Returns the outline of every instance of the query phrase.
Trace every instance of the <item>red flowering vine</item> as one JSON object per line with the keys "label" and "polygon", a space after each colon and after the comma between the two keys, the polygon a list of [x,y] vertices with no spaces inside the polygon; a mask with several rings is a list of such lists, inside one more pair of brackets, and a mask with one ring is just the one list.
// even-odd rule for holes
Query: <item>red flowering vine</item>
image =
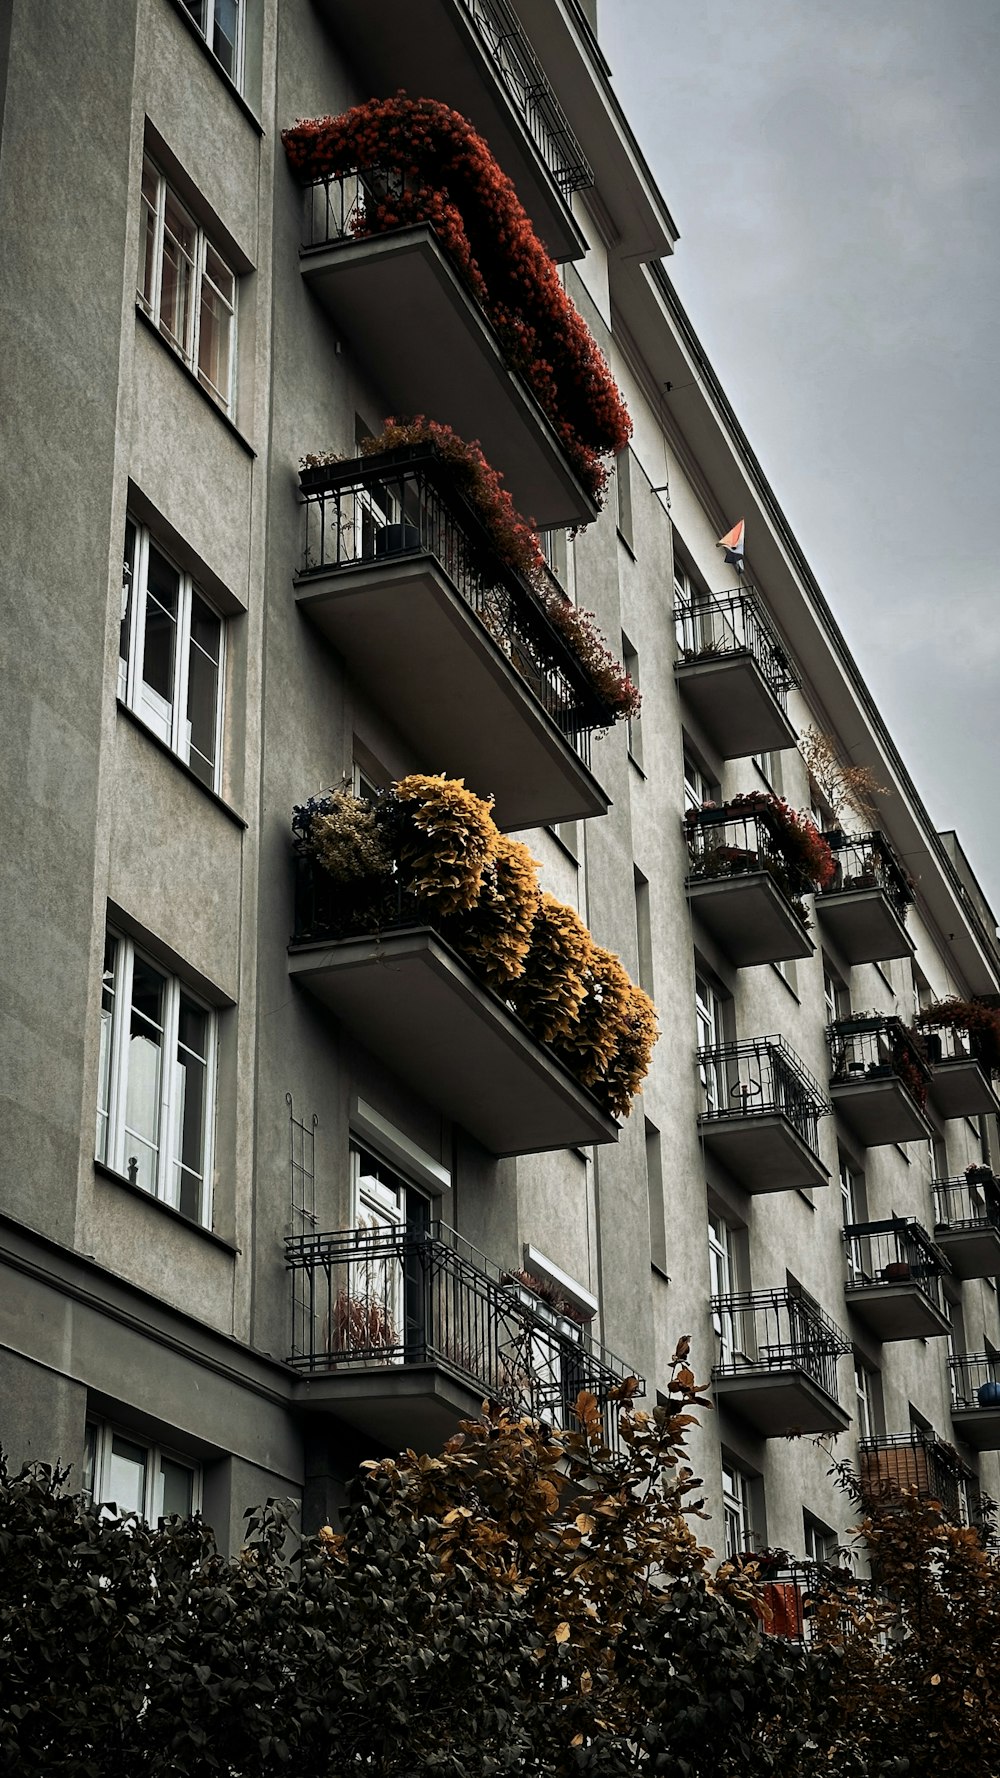
{"label": "red flowering vine", "polygon": [[[732,797],[718,813],[753,816],[771,835],[789,865],[797,869],[819,893],[828,888],[836,876],[836,862],[831,847],[809,816],[792,808],[785,799],[760,790]],[[698,826],[703,818],[703,810],[691,809],[686,812],[685,821],[689,827]]]}
{"label": "red flowering vine", "polygon": [[462,277],[487,314],[511,363],[525,378],[548,415],[580,479],[598,504],[602,503],[609,475],[604,458],[625,448],[632,424],[603,355],[562,285],[557,268],[537,238],[510,182],[471,123],[442,102],[399,95],[391,99],[372,99],[335,118],[303,120],[281,134],[289,163],[303,183],[356,171],[362,175],[363,209],[353,225],[357,233],[376,234],[418,222],[429,223]]}

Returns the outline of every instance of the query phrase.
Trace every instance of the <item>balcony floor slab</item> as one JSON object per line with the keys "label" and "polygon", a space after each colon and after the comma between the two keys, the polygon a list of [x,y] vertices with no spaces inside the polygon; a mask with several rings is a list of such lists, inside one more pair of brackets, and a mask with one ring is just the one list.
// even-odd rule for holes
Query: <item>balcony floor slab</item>
{"label": "balcony floor slab", "polygon": [[748,967],[812,956],[814,948],[802,922],[767,870],[726,877],[687,879],[686,890],[691,909],[735,968]]}
{"label": "balcony floor slab", "polygon": [[1000,1407],[983,1408],[975,1405],[965,1407],[953,1406],[951,1415],[953,1427],[961,1439],[973,1449],[979,1451],[1000,1451]]}
{"label": "balcony floor slab", "polygon": [[846,1431],[850,1423],[850,1415],[804,1370],[770,1370],[748,1364],[745,1371],[713,1378],[712,1389],[718,1407],[738,1413],[764,1438],[784,1437],[796,1432],[813,1434]]}
{"label": "balcony floor slab", "polygon": [[723,1117],[698,1119],[705,1148],[726,1167],[736,1181],[752,1194],[829,1185],[829,1171],[786,1117],[777,1113],[735,1113]]}
{"label": "balcony floor slab", "polygon": [[751,651],[746,650],[702,659],[680,659],[674,665],[680,694],[723,759],[735,759],[794,747],[797,734]]}
{"label": "balcony floor slab", "polygon": [[963,1281],[1000,1276],[1000,1230],[990,1223],[961,1225],[938,1224],[934,1231],[934,1241],[946,1256],[955,1275]]}
{"label": "balcony floor slab", "polygon": [[874,1078],[862,1074],[855,1080],[830,1082],[830,1093],[836,1113],[841,1116],[864,1146],[871,1147],[931,1139],[933,1127],[900,1079],[892,1075]]}
{"label": "balcony floor slab", "polygon": [[478,439],[490,464],[504,475],[505,485],[519,511],[542,528],[588,524],[597,516],[597,508],[575,475],[551,423],[522,379],[508,367],[492,328],[472,296],[464,288],[429,226],[419,225],[383,235],[346,240],[303,251],[301,265],[303,279],[384,390],[392,394],[385,411],[431,415],[467,439]]}
{"label": "balcony floor slab", "polygon": [[947,1317],[915,1282],[875,1282],[848,1286],[845,1302],[876,1338],[883,1342],[946,1336],[952,1329]]}
{"label": "balcony floor slab", "polygon": [[946,1119],[998,1114],[1000,1105],[989,1076],[972,1056],[949,1058],[932,1064],[929,1095],[940,1116]]}
{"label": "balcony floor slab", "polygon": [[293,1403],[299,1409],[336,1418],[393,1453],[408,1447],[421,1451],[440,1449],[462,1419],[478,1418],[485,1392],[441,1365],[372,1364],[344,1365],[298,1377],[293,1387]]}
{"label": "balcony floor slab", "polygon": [[845,962],[853,966],[871,962],[879,962],[912,956],[916,949],[903,923],[882,889],[875,887],[866,889],[849,889],[823,893],[815,898],[816,919]]}
{"label": "balcony floor slab", "polygon": [[619,1126],[499,1000],[480,985],[456,955],[429,928],[413,927],[374,936],[292,945],[289,950],[289,975],[340,1019],[352,1034],[425,1099],[464,1127],[494,1155],[506,1156],[617,1140]]}

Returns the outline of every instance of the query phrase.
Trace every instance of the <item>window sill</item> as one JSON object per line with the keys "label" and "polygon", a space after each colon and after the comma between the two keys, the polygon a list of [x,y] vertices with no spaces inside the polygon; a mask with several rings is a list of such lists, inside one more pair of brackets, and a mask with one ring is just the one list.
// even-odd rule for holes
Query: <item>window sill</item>
{"label": "window sill", "polygon": [[261,138],[265,133],[263,125],[198,28],[182,0],[170,0],[170,4],[197,45],[200,52],[214,70],[219,79],[254,130]]}
{"label": "window sill", "polygon": [[116,1171],[96,1158],[93,1163],[95,1175],[115,1184],[197,1235],[223,1250],[235,1259],[241,1251],[235,1244],[209,1229],[197,1223]]}
{"label": "window sill", "polygon": [[647,778],[647,774],[640,762],[633,753],[629,749],[628,754],[628,759],[630,764],[644,782]]}
{"label": "window sill", "polygon": [[655,1261],[651,1261],[651,1272],[663,1280],[667,1284],[671,1284],[671,1277],[665,1269]]}
{"label": "window sill", "polygon": [[637,558],[633,545],[621,529],[620,527],[616,527],[617,538],[627,553],[631,561],[635,562]]}
{"label": "window sill", "polygon": [[242,830],[246,830],[248,825],[245,819],[214,790],[205,784],[186,762],[120,698],[116,699],[118,712],[134,726],[175,766],[180,773],[196,786],[199,791],[218,807],[223,814],[235,825]]}
{"label": "window sill", "polygon": [[219,420],[232,435],[246,454],[252,459],[256,459],[257,454],[254,448],[232,419],[204,387],[196,375],[169,343],[151,319],[140,302],[136,299],[135,308],[136,317],[159,344],[186,379]]}
{"label": "window sill", "polygon": [[773,974],[779,979],[786,990],[797,1005],[801,1005],[801,999],[797,992],[792,986],[777,965],[772,962],[769,967]]}

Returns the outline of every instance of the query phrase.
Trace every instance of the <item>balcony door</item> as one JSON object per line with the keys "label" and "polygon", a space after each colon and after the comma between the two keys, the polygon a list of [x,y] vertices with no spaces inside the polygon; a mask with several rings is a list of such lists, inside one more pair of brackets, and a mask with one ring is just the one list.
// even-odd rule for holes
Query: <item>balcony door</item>
{"label": "balcony door", "polygon": [[384,1362],[418,1362],[426,1347],[428,1285],[424,1250],[430,1222],[430,1208],[427,1198],[393,1168],[366,1149],[354,1145],[353,1154],[356,1249],[352,1255],[348,1313],[351,1336],[367,1352],[385,1351]]}

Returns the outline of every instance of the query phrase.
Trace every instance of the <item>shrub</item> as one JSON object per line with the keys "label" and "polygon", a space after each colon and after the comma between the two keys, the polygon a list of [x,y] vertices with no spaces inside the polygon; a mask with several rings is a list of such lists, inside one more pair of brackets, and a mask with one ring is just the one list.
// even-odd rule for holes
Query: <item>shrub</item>
{"label": "shrub", "polygon": [[485,867],[494,855],[498,834],[490,813],[491,804],[465,788],[464,781],[414,774],[395,783],[386,798],[386,817],[392,829],[404,890],[414,895],[436,914],[444,917],[472,909],[478,901]]}
{"label": "shrub", "polygon": [[524,844],[499,834],[490,859],[483,869],[479,897],[474,907],[455,919],[453,934],[450,922],[443,922],[442,931],[493,989],[503,991],[521,975],[529,949],[541,893],[536,874],[537,862]]}
{"label": "shrub", "polygon": [[510,998],[517,1011],[534,1035],[547,1044],[567,1039],[577,1019],[587,991],[587,975],[594,943],[589,932],[576,910],[543,891],[533,927],[531,942],[522,973],[513,985]]}

